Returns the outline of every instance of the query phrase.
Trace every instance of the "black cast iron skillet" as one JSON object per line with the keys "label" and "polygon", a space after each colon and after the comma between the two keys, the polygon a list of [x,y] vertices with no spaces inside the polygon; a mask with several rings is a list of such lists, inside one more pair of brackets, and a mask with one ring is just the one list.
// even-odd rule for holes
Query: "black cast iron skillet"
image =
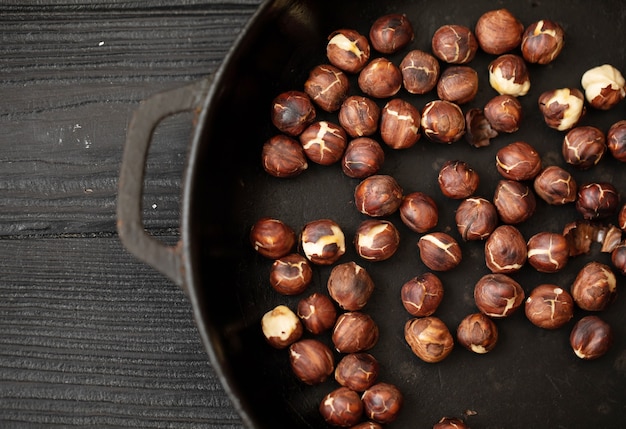
{"label": "black cast iron skillet", "polygon": [[[624,27],[626,16],[621,1],[600,2],[543,0],[505,1],[363,1],[281,0],[265,2],[248,24],[216,74],[189,86],[152,97],[139,107],[130,125],[121,171],[118,213],[120,237],[127,248],[141,259],[158,269],[187,292],[203,342],[211,361],[247,426],[253,428],[325,428],[317,410],[321,397],[337,386],[332,379],[314,388],[300,383],[291,372],[286,351],[273,349],[264,341],[260,328],[261,315],[280,303],[294,308],[299,297],[281,297],[267,284],[271,262],[256,254],[247,240],[250,227],[260,216],[278,217],[297,231],[309,220],[331,217],[341,225],[349,242],[358,224],[366,218],[353,207],[353,190],[358,181],[344,176],[338,165],[326,167],[313,164],[296,179],[277,179],[265,174],[260,163],[260,147],[276,131],[269,122],[269,108],[272,98],[284,90],[301,89],[311,67],[325,62],[326,37],[337,28],[353,28],[367,35],[371,23],[381,15],[393,12],[405,13],[413,25],[416,38],[407,49],[388,58],[398,63],[408,49],[430,50],[430,36],[442,24],[455,23],[473,27],[479,16],[489,9],[507,7],[526,25],[543,17],[559,22],[566,31],[566,47],[558,59],[548,66],[530,65],[532,88],[521,100],[525,110],[522,126],[516,134],[498,136],[489,147],[476,149],[463,140],[451,145],[434,144],[423,137],[414,147],[400,152],[386,148],[386,160],[380,173],[394,175],[406,192],[423,191],[434,197],[441,211],[437,230],[447,231],[459,239],[453,216],[458,202],[443,198],[436,181],[437,170],[448,159],[464,159],[482,175],[478,194],[491,199],[498,176],[494,162],[495,150],[515,140],[528,141],[539,150],[545,165],[564,165],[559,151],[564,134],[546,127],[535,104],[543,90],[579,86],[583,71],[606,62],[626,72]],[[381,363],[380,380],[396,384],[404,392],[405,405],[397,421],[387,426],[397,428],[429,428],[444,415],[464,418],[472,428],[619,428],[626,423],[626,295],[623,276],[619,276],[619,297],[601,316],[615,328],[615,342],[610,352],[596,361],[583,361],[573,355],[567,339],[574,323],[587,313],[578,309],[568,326],[551,332],[532,326],[521,311],[497,323],[501,335],[497,347],[486,355],[476,355],[459,346],[440,364],[426,364],[413,355],[403,339],[403,326],[409,316],[400,303],[399,289],[406,280],[428,270],[420,262],[416,245],[419,236],[406,229],[396,214],[389,217],[400,230],[402,241],[398,253],[388,261],[375,263],[359,260],[351,246],[339,262],[354,260],[369,271],[376,284],[375,293],[365,309],[380,326],[380,342],[370,351]],[[171,248],[144,232],[141,216],[142,171],[154,127],[167,115],[190,110],[197,112],[184,181],[180,242]],[[463,242],[464,260],[458,268],[439,275],[445,286],[445,299],[436,313],[454,333],[462,317],[476,310],[473,300],[473,285],[487,270],[483,261],[483,242]],[[567,268],[555,274],[540,274],[528,266],[514,275],[527,292],[540,283],[554,283],[568,289],[579,268],[592,259],[610,264],[608,256],[595,243],[588,254],[571,258]],[[534,218],[518,227],[526,238],[539,231],[560,232],[567,222],[580,218],[572,205],[555,209],[540,201]],[[567,167],[579,183],[604,180],[614,183],[625,198],[624,166],[608,155],[593,169],[583,172]],[[487,82],[487,64],[494,58],[481,52],[471,64],[479,71],[481,85],[477,98],[462,108],[480,107],[495,94]],[[626,117],[623,102],[608,113],[589,109],[581,124],[594,125],[606,131],[611,124]],[[315,267],[314,281],[307,292],[323,292],[331,267]],[[402,91],[399,95],[420,108],[436,95],[414,96]],[[318,117],[333,120],[334,116],[320,113]],[[329,335],[319,337],[330,344]],[[358,92],[354,78],[352,92]]]}

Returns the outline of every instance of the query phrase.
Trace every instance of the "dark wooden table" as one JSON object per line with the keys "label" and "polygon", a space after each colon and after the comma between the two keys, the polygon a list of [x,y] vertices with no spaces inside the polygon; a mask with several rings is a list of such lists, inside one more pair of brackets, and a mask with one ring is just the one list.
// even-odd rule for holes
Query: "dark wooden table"
{"label": "dark wooden table", "polygon": [[[243,425],[209,363],[192,318],[190,306],[182,291],[159,273],[135,259],[121,245],[116,232],[116,198],[119,169],[128,120],[140,101],[155,93],[199,79],[215,71],[235,39],[258,6],[261,0],[174,0],[122,1],[117,0],[25,1],[12,0],[0,3],[0,344],[0,428],[44,427],[239,428]],[[179,114],[158,126],[148,162],[144,201],[145,226],[153,234],[172,244],[178,240],[180,186],[191,126],[190,117]]]}

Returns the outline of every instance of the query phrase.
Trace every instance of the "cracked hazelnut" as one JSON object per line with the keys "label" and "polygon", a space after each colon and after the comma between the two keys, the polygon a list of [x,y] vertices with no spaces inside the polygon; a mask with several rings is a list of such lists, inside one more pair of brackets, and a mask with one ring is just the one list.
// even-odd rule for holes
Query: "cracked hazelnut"
{"label": "cracked hazelnut", "polygon": [[304,84],[304,91],[318,107],[327,112],[334,112],[339,109],[344,99],[347,97],[350,86],[348,77],[343,71],[332,65],[328,64],[322,64],[314,67],[310,72],[308,78]]}
{"label": "cracked hazelnut", "polygon": [[434,425],[432,429],[470,429],[461,419],[452,417],[443,417]]}
{"label": "cracked hazelnut", "polygon": [[370,45],[366,37],[355,30],[351,29],[341,29],[329,34],[326,51],[327,57],[330,63],[341,70],[350,73],[358,73],[368,63],[370,56]]}
{"label": "cracked hazelnut", "polygon": [[327,394],[322,400],[319,406],[319,411],[326,422],[333,426],[346,427],[351,427],[359,422],[363,416],[364,406],[358,393],[346,387],[339,387]]}
{"label": "cracked hazelnut", "polygon": [[525,142],[513,142],[499,149],[496,155],[496,166],[499,173],[506,179],[521,181],[534,179],[538,175],[542,168],[542,162],[540,156],[533,146]]}
{"label": "cracked hazelnut", "polygon": [[524,30],[523,24],[507,9],[499,9],[486,12],[480,16],[476,24],[474,33],[481,49],[489,54],[499,55],[517,48],[521,43]]}
{"label": "cracked hazelnut", "polygon": [[591,261],[583,266],[577,275],[571,287],[570,292],[575,302],[581,309],[589,311],[600,311],[606,309],[611,302],[613,302],[617,294],[617,281],[615,276],[610,267],[602,263]]}
{"label": "cracked hazelnut", "polygon": [[290,365],[297,378],[306,384],[311,385],[316,385],[325,381],[334,372],[334,359],[332,351],[329,347],[320,341],[315,339],[302,339],[290,345],[289,350]]}
{"label": "cracked hazelnut", "polygon": [[522,37],[521,47],[522,55],[527,62],[545,65],[553,61],[560,53],[564,45],[564,30],[557,22],[543,19],[532,23],[525,30]]}
{"label": "cracked hazelnut", "polygon": [[398,98],[396,98],[389,101],[382,109],[379,128],[382,140],[390,147],[394,149],[405,149],[413,146],[421,138],[420,129],[420,111],[410,103]]}
{"label": "cracked hazelnut", "polygon": [[344,254],[346,249],[345,242],[345,236],[340,226],[332,220],[328,219],[319,219],[307,223],[303,228],[301,234],[301,247],[306,257],[313,263],[319,265],[330,265],[334,263]]}
{"label": "cracked hazelnut", "polygon": [[494,97],[489,100],[484,107],[484,114],[493,129],[498,132],[508,133],[512,133],[518,130],[520,126],[522,118],[522,106],[519,100],[515,96],[507,94],[502,94]]}
{"label": "cracked hazelnut", "polygon": [[578,88],[561,88],[543,92],[538,99],[538,105],[547,126],[560,131],[565,131],[570,129],[577,125],[586,112],[583,93]]}
{"label": "cracked hazelnut", "polygon": [[483,354],[487,353],[493,349],[497,343],[498,337],[498,330],[496,325],[491,318],[483,313],[474,313],[468,315],[462,319],[457,329],[457,340],[462,346],[471,351],[478,354]]}
{"label": "cracked hazelnut", "polygon": [[572,348],[576,356],[585,360],[594,360],[606,354],[613,344],[614,336],[613,331],[610,325],[599,317],[594,315],[590,315],[582,318],[575,324],[571,331],[569,341]]}
{"label": "cracked hazelnut", "polygon": [[466,130],[465,137],[469,144],[475,147],[485,147],[490,145],[491,139],[498,136],[498,132],[492,128],[491,124],[486,117],[483,110],[478,108],[469,108],[465,114]]}
{"label": "cracked hazelnut", "polygon": [[323,165],[330,165],[336,163],[341,159],[347,145],[347,135],[343,128],[336,124],[328,121],[317,121],[308,126],[299,137],[301,143],[307,158],[316,163]]}
{"label": "cracked hazelnut", "polygon": [[489,64],[488,68],[490,85],[501,95],[510,95],[516,97],[523,96],[527,94],[530,88],[530,79],[528,70],[525,62],[523,58],[514,54],[505,54],[498,57]]}
{"label": "cracked hazelnut", "polygon": [[365,136],[369,136],[375,133],[378,129],[378,124],[381,113],[380,107],[370,98],[362,96],[353,95],[346,98],[340,108],[338,115],[338,120],[340,124],[344,129],[348,135],[354,138]]}
{"label": "cracked hazelnut", "polygon": [[307,297],[300,300],[297,306],[297,314],[305,328],[313,334],[319,334],[328,330],[333,327],[336,321],[337,313],[335,306],[328,296],[316,292]]}
{"label": "cracked hazelnut", "polygon": [[412,318],[405,323],[404,333],[406,341],[415,355],[425,362],[432,363],[437,363],[444,359],[451,353],[454,346],[454,340],[448,328],[442,320],[434,316],[428,316],[426,317]]}
{"label": "cracked hazelnut", "polygon": [[626,162],[626,120],[621,120],[611,125],[606,136],[606,143],[610,152],[614,158],[621,162]]}
{"label": "cracked hazelnut", "polygon": [[392,222],[386,220],[374,219],[367,219],[360,224],[357,228],[354,239],[354,244],[358,255],[363,258],[372,261],[381,261],[386,260],[395,254],[399,246],[400,240],[400,236],[398,231]]}
{"label": "cracked hazelnut", "polygon": [[443,285],[439,277],[432,273],[426,272],[426,273],[416,276],[404,283],[401,289],[401,300],[404,307],[409,314],[418,317],[423,317],[432,315],[436,310],[443,299],[444,291]]}
{"label": "cracked hazelnut", "polygon": [[388,98],[393,96],[402,88],[402,75],[400,69],[391,61],[383,57],[379,57],[372,60],[360,71],[357,82],[360,89],[367,95],[374,98]]}
{"label": "cracked hazelnut", "polygon": [[369,37],[370,42],[373,48],[377,51],[384,54],[391,54],[396,52],[407,46],[414,38],[414,34],[412,26],[408,18],[403,14],[394,14],[396,13],[382,16],[376,19],[370,28]]}
{"label": "cracked hazelnut", "polygon": [[421,50],[413,50],[408,52],[402,60],[399,66],[402,74],[404,87],[410,94],[424,94],[435,88],[440,75],[440,66],[438,61],[433,55]]}
{"label": "cracked hazelnut", "polygon": [[490,317],[497,318],[502,318],[507,317],[517,311],[524,301],[525,297],[524,291],[520,284],[508,275],[497,273],[485,275],[478,280],[474,287],[474,296],[475,304],[481,312]]}
{"label": "cracked hazelnut", "polygon": [[367,270],[354,262],[350,261],[342,264],[337,265],[332,269],[327,282],[327,287],[329,294],[342,309],[350,311],[360,310],[365,306],[374,290],[375,286]]}
{"label": "cracked hazelnut", "polygon": [[545,273],[553,273],[559,271],[565,267],[569,259],[569,245],[567,239],[561,234],[544,231],[537,233],[530,237],[527,243],[528,254],[527,259],[529,264],[534,267],[537,271]]}
{"label": "cracked hazelnut", "polygon": [[455,199],[463,199],[472,196],[476,191],[480,182],[479,174],[466,162],[458,160],[445,161],[440,170],[438,176],[438,184],[443,194],[447,197]]}
{"label": "cracked hazelnut", "polygon": [[316,118],[316,110],[310,98],[305,92],[292,90],[284,92],[275,97],[272,103],[271,116],[271,120],[274,126],[284,133],[291,136],[297,136],[303,132]]}
{"label": "cracked hazelnut", "polygon": [[304,292],[311,282],[312,278],[312,269],[308,260],[298,253],[292,253],[274,261],[270,269],[270,274],[269,278],[270,284],[276,291],[284,295],[296,295]]}
{"label": "cracked hazelnut", "polygon": [[369,419],[379,423],[390,423],[395,421],[403,405],[403,396],[400,391],[396,386],[389,383],[379,382],[370,387],[362,394],[361,398],[363,402],[365,414]]}
{"label": "cracked hazelnut", "polygon": [[462,138],[465,132],[465,117],[460,107],[455,103],[444,100],[434,100],[427,103],[422,110],[421,117],[421,124],[424,135],[430,140],[434,142],[448,144],[455,142]]}
{"label": "cracked hazelnut", "polygon": [[452,102],[460,105],[465,104],[471,101],[475,98],[478,91],[478,74],[474,69],[468,66],[458,65],[460,66],[451,66],[447,68],[442,72],[437,85],[437,94],[440,99]]}
{"label": "cracked hazelnut", "polygon": [[431,42],[432,51],[436,57],[447,63],[456,64],[466,64],[473,60],[478,49],[478,43],[474,34],[468,27],[461,25],[450,24],[452,25],[444,25],[438,28],[433,35]]}
{"label": "cracked hazelnut", "polygon": [[364,352],[358,353],[351,353],[344,356],[337,365],[335,371],[335,380],[341,385],[357,392],[363,392],[373,385],[378,379],[380,365],[376,358],[371,354]]}
{"label": "cracked hazelnut", "polygon": [[500,180],[497,184],[494,193],[493,202],[499,217],[501,221],[507,224],[518,224],[526,221],[533,215],[536,209],[536,200],[535,195],[529,186],[522,182],[511,180]]}
{"label": "cracked hazelnut", "polygon": [[403,223],[410,229],[415,232],[420,233],[428,232],[436,226],[438,222],[438,208],[436,202],[428,195],[422,192],[413,192],[404,196],[399,209],[400,217]]}
{"label": "cracked hazelnut", "polygon": [[481,197],[469,197],[461,202],[458,207],[455,214],[455,219],[458,231],[464,241],[479,240],[484,240],[491,234],[498,224],[498,215],[495,205],[490,201]]}
{"label": "cracked hazelnut", "polygon": [[578,189],[576,201],[576,209],[582,215],[584,219],[591,220],[607,218],[618,212],[619,207],[619,194],[615,186],[610,183],[600,182],[582,184]]}
{"label": "cracked hazelnut", "polygon": [[581,84],[585,92],[585,97],[591,106],[600,110],[608,110],[614,107],[626,97],[626,88],[625,90],[626,81],[620,71],[610,64],[605,64],[588,70],[582,75]]}
{"label": "cracked hazelnut", "polygon": [[380,217],[389,215],[397,211],[402,203],[403,195],[403,190],[394,178],[388,175],[373,175],[364,179],[356,186],[354,194],[355,206],[362,213],[374,217]]}
{"label": "cracked hazelnut", "polygon": [[607,148],[604,133],[596,127],[592,126],[577,126],[568,131],[563,140],[562,147],[562,152],[565,162],[581,170],[586,170],[594,166],[601,160],[605,153]]}
{"label": "cracked hazelnut", "polygon": [[618,271],[621,275],[626,275],[626,242],[622,242],[614,248],[611,252],[611,260],[612,264]]}
{"label": "cracked hazelnut", "polygon": [[354,353],[366,351],[374,347],[378,341],[379,337],[379,331],[378,326],[372,318],[368,314],[357,311],[353,311],[340,314],[332,331],[332,341],[337,351],[341,353]]}
{"label": "cracked hazelnut", "polygon": [[284,305],[279,305],[264,314],[261,320],[262,331],[268,343],[272,346],[278,349],[284,349],[300,339],[303,333],[303,329],[302,324],[294,312],[288,307]]}
{"label": "cracked hazelnut", "polygon": [[511,225],[499,225],[491,234],[485,242],[485,247],[484,251],[486,267],[493,273],[511,274],[518,271],[523,267],[527,260],[527,243],[520,231],[515,227]]}
{"label": "cracked hazelnut", "polygon": [[250,241],[255,251],[266,258],[277,259],[287,255],[291,252],[295,245],[296,237],[294,230],[283,222],[281,220],[268,217],[264,217],[257,220],[250,230]]}
{"label": "cracked hazelnut", "polygon": [[349,177],[362,179],[368,177],[377,173],[384,163],[385,155],[381,145],[374,139],[367,137],[359,137],[350,141],[347,146],[342,159],[342,171]]}
{"label": "cracked hazelnut", "polygon": [[308,168],[307,158],[301,144],[294,139],[286,135],[281,134],[272,137],[265,142],[262,149],[262,164],[265,171],[272,176],[280,178],[289,178],[297,176],[303,172]]}
{"label": "cracked hazelnut", "polygon": [[455,239],[448,234],[443,232],[434,232],[421,236],[418,241],[419,255],[422,262],[429,268],[434,271],[448,271],[454,268],[461,262],[462,258],[461,248]]}
{"label": "cracked hazelnut", "polygon": [[574,178],[569,172],[558,166],[548,166],[542,170],[535,178],[533,183],[533,187],[537,195],[546,202],[551,205],[562,205],[576,201],[577,196],[578,186]]}
{"label": "cracked hazelnut", "polygon": [[532,290],[525,303],[525,314],[529,321],[536,326],[546,329],[557,329],[563,326],[573,318],[574,304],[572,297],[567,291],[556,285],[550,284],[541,284]]}

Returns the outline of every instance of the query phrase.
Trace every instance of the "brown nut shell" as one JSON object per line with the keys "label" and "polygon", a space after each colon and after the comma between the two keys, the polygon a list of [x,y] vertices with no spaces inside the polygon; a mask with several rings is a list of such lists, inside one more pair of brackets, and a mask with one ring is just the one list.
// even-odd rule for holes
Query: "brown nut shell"
{"label": "brown nut shell", "polygon": [[300,300],[297,307],[297,315],[301,320],[306,330],[316,335],[329,330],[334,326],[337,316],[337,311],[332,300],[326,295],[316,292],[307,297]]}
{"label": "brown nut shell", "polygon": [[415,232],[420,233],[428,232],[436,226],[438,222],[439,213],[437,204],[432,197],[422,192],[413,192],[404,196],[399,211],[402,222],[410,229]]}
{"label": "brown nut shell", "polygon": [[287,135],[279,134],[268,139],[264,144],[262,150],[262,164],[265,171],[272,176],[280,178],[289,178],[298,176],[308,168],[308,164],[306,155],[300,143]]}
{"label": "brown nut shell", "polygon": [[395,179],[389,175],[384,175],[376,174],[368,177],[364,179],[355,187],[354,196],[355,205],[358,211],[366,215],[373,217],[380,217],[390,215],[397,211],[402,203],[403,195],[403,190]]}
{"label": "brown nut shell", "polygon": [[344,99],[347,97],[350,86],[348,77],[343,71],[332,65],[328,64],[323,64],[315,66],[310,72],[308,78],[304,84],[304,91],[318,107],[327,112],[334,112],[339,109]]}
{"label": "brown nut shell", "polygon": [[507,317],[517,311],[524,301],[525,297],[524,291],[520,284],[511,277],[505,274],[497,273],[494,273],[485,275],[479,279],[474,288],[474,300],[476,305],[480,311],[490,317],[497,318],[502,318]]}
{"label": "brown nut shell", "polygon": [[496,325],[492,319],[483,313],[473,313],[468,315],[462,319],[457,329],[457,340],[462,346],[471,351],[478,354],[484,354],[490,352],[496,346],[498,338],[498,330]]}
{"label": "brown nut shell", "polygon": [[373,385],[377,381],[380,367],[379,363],[373,355],[365,352],[351,353],[344,356],[337,365],[335,371],[335,380],[341,385],[357,392],[363,392]]}
{"label": "brown nut shell", "polygon": [[435,57],[429,53],[421,50],[412,50],[407,53],[400,63],[400,69],[402,74],[404,87],[410,94],[424,94],[434,89],[439,78],[441,70],[439,63]]}
{"label": "brown nut shell", "polygon": [[327,287],[329,294],[336,303],[344,310],[353,311],[362,309],[367,303],[375,287],[374,283],[366,269],[352,261],[337,265],[332,269],[327,282]]}
{"label": "brown nut shell", "polygon": [[441,60],[447,63],[456,64],[466,64],[473,60],[478,50],[478,42],[472,30],[466,26],[454,24],[447,24],[438,28],[433,35],[431,42],[432,52]]}
{"label": "brown nut shell", "polygon": [[570,294],[564,289],[556,285],[550,284],[541,284],[532,290],[525,303],[525,314],[529,321],[540,328],[549,329],[557,329],[563,326],[572,319],[574,310],[574,302]]}
{"label": "brown nut shell", "polygon": [[401,289],[401,300],[404,307],[409,314],[418,317],[423,317],[432,315],[438,308],[444,296],[444,290],[443,285],[439,277],[432,273],[427,272],[416,276],[404,283]]}
{"label": "brown nut shell", "polygon": [[292,253],[274,261],[270,269],[270,274],[269,281],[274,290],[284,295],[296,295],[305,291],[311,282],[313,272],[309,261],[303,256],[297,253]]}
{"label": "brown nut shell", "polygon": [[532,180],[539,174],[542,169],[542,163],[540,155],[532,145],[522,141],[516,141],[500,148],[496,154],[496,167],[498,172],[506,179],[521,181]]}
{"label": "brown nut shell", "polygon": [[385,157],[384,151],[379,143],[374,139],[367,137],[360,137],[350,141],[345,151],[342,160],[342,171],[349,177],[362,179],[368,177],[377,173],[383,165]]}
{"label": "brown nut shell", "polygon": [[517,48],[521,44],[523,33],[525,29],[522,23],[509,10],[502,8],[488,11],[479,17],[475,27],[474,33],[481,49],[489,54],[495,55],[499,55]]}
{"label": "brown nut shell", "polygon": [[404,400],[401,392],[398,387],[389,383],[379,382],[367,389],[361,396],[363,403],[365,414],[368,418],[376,422],[385,424],[395,421],[402,408]]}
{"label": "brown nut shell", "polygon": [[326,395],[322,400],[319,406],[319,411],[326,422],[333,426],[344,427],[352,427],[362,419],[364,408],[360,397],[358,393],[346,387],[339,387]]}
{"label": "brown nut shell", "polygon": [[422,262],[430,269],[434,271],[448,271],[456,267],[462,261],[462,254],[461,249],[458,243],[453,237],[446,233],[442,232],[434,232],[421,236],[418,241],[419,255]]}
{"label": "brown nut shell", "polygon": [[452,351],[454,346],[454,340],[448,328],[442,320],[434,316],[427,316],[429,317],[413,318],[407,321],[404,328],[405,339],[408,344],[415,355],[424,361],[430,363],[436,363],[441,361],[447,357]]}
{"label": "brown nut shell", "polygon": [[520,231],[514,225],[499,225],[492,233],[485,242],[485,262],[488,269],[493,273],[510,274],[518,271],[523,267],[527,260],[527,243]]}
{"label": "brown nut shell", "polygon": [[292,344],[289,348],[289,356],[291,368],[296,376],[304,383],[310,385],[315,385],[323,382],[334,372],[334,357],[331,349],[322,342],[316,339],[310,339],[302,339]]}
{"label": "brown nut shell", "polygon": [[574,325],[570,334],[570,344],[576,356],[585,360],[594,360],[606,354],[613,344],[614,338],[613,330],[609,324],[596,315],[590,315],[582,318]]}
{"label": "brown nut shell", "polygon": [[614,273],[608,265],[595,261],[591,261],[584,265],[577,275],[571,287],[570,292],[575,302],[581,309],[589,311],[600,311],[604,310],[613,302],[617,295],[617,280]]}
{"label": "brown nut shell", "polygon": [[545,273],[553,273],[561,270],[567,265],[569,258],[569,244],[565,236],[561,234],[544,231],[537,233],[530,237],[527,243],[527,247],[528,251],[527,258],[529,264],[534,267],[537,271]]}
{"label": "brown nut shell", "polygon": [[379,337],[379,330],[378,326],[371,316],[365,313],[358,311],[344,312],[338,317],[332,332],[332,341],[337,351],[341,353],[354,353],[366,351],[374,347],[378,341]]}
{"label": "brown nut shell", "polygon": [[392,13],[380,17],[375,20],[370,29],[369,35],[369,39],[373,49],[384,54],[392,54],[406,47],[414,38],[414,32],[410,21],[405,14]]}
{"label": "brown nut shell", "polygon": [[382,261],[390,258],[397,252],[400,242],[400,233],[391,221],[379,219],[368,219],[360,223],[355,233],[354,240],[354,244],[358,255],[364,259],[371,261]]}
{"label": "brown nut shell", "polygon": [[527,27],[524,32],[522,38],[521,47],[522,55],[527,62],[545,65],[551,63],[562,51],[564,44],[565,33],[563,29],[556,21],[545,19],[534,22]]}
{"label": "brown nut shell", "polygon": [[368,62],[370,58],[370,44],[366,37],[355,30],[351,29],[340,29],[328,35],[328,41],[326,51],[327,57],[330,63],[341,70],[350,73],[358,73]]}
{"label": "brown nut shell", "polygon": [[290,254],[295,245],[296,237],[294,230],[289,226],[280,220],[268,217],[264,217],[257,220],[250,230],[249,238],[254,250],[264,257],[272,259],[277,259]]}

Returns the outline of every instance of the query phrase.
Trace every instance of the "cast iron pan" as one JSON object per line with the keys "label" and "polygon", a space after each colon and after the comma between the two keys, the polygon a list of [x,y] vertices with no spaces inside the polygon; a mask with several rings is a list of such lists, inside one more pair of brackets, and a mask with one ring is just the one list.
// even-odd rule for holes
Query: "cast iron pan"
{"label": "cast iron pan", "polygon": [[[430,38],[437,27],[454,22],[473,28],[479,16],[490,9],[508,7],[525,25],[542,18],[558,21],[566,31],[566,46],[557,60],[548,66],[530,66],[531,91],[521,99],[525,114],[520,131],[495,138],[489,147],[477,149],[462,141],[449,145],[435,144],[423,137],[414,147],[400,152],[386,148],[386,160],[380,173],[394,175],[406,193],[418,190],[430,194],[441,208],[437,230],[447,231],[460,240],[455,228],[454,213],[458,202],[444,198],[436,183],[437,169],[448,159],[463,159],[479,172],[482,182],[476,194],[491,199],[498,176],[493,162],[496,150],[515,140],[527,141],[539,150],[545,165],[564,165],[560,152],[563,133],[545,127],[537,107],[537,98],[544,90],[579,86],[583,71],[606,62],[626,72],[624,28],[626,17],[621,1],[600,2],[543,0],[505,1],[364,1],[280,0],[263,3],[215,76],[180,89],[152,97],[138,109],[129,128],[120,179],[119,214],[120,237],[130,251],[168,276],[187,291],[198,327],[211,361],[248,427],[325,428],[317,408],[322,397],[337,386],[332,379],[313,388],[296,380],[289,367],[287,350],[275,350],[264,341],[259,324],[263,314],[280,303],[294,308],[299,297],[280,296],[267,283],[271,262],[255,253],[247,239],[251,225],[263,215],[280,219],[298,231],[309,221],[328,217],[339,223],[350,242],[357,225],[366,218],[354,208],[353,192],[358,180],[345,177],[338,165],[325,167],[311,163],[305,174],[293,179],[277,179],[263,172],[259,154],[264,141],[277,132],[269,123],[270,100],[284,90],[301,89],[311,67],[325,62],[326,37],[337,28],[352,28],[366,34],[375,18],[391,12],[406,13],[416,32],[409,49],[430,50]],[[380,381],[396,384],[404,394],[405,406],[392,428],[429,428],[443,416],[463,417],[472,428],[618,428],[626,422],[626,293],[621,275],[617,300],[600,315],[614,327],[615,341],[611,351],[596,361],[583,361],[574,355],[567,340],[573,324],[587,313],[577,309],[573,320],[563,328],[551,332],[532,326],[521,311],[497,323],[501,335],[496,349],[485,355],[474,354],[457,345],[450,356],[438,364],[426,364],[413,355],[403,338],[403,325],[410,317],[400,303],[399,292],[404,281],[428,270],[418,258],[417,235],[407,229],[396,214],[389,217],[401,232],[401,247],[388,261],[371,263],[359,259],[351,245],[339,262],[355,261],[368,270],[377,287],[365,310],[380,326],[380,342],[370,351],[381,363]],[[142,170],[153,129],[163,117],[183,110],[196,110],[197,122],[188,157],[182,206],[181,241],[172,248],[153,239],[143,229],[141,215]],[[464,258],[460,267],[440,275],[445,287],[445,298],[436,313],[454,333],[462,317],[477,310],[473,301],[473,285],[487,270],[483,261],[483,242],[462,242]],[[540,283],[554,283],[568,289],[577,272],[588,260],[611,262],[595,243],[588,254],[571,258],[566,269],[554,274],[540,274],[528,266],[514,275],[527,292]],[[539,231],[561,232],[566,223],[580,218],[572,205],[555,209],[539,201],[536,214],[519,228],[526,238]],[[624,166],[608,155],[593,169],[583,172],[566,167],[579,183],[602,180],[614,183],[626,199]],[[481,83],[477,98],[462,108],[480,107],[495,94],[487,82],[487,64],[494,58],[481,52],[471,64],[479,72]],[[589,109],[581,124],[597,126],[603,130],[626,116],[624,102],[606,113]],[[331,267],[315,267],[314,281],[306,293],[324,292]],[[402,91],[400,95],[420,108],[437,95],[414,96]],[[388,57],[398,64],[407,50]],[[334,118],[318,112],[318,118]],[[330,344],[329,335],[319,337]]]}

